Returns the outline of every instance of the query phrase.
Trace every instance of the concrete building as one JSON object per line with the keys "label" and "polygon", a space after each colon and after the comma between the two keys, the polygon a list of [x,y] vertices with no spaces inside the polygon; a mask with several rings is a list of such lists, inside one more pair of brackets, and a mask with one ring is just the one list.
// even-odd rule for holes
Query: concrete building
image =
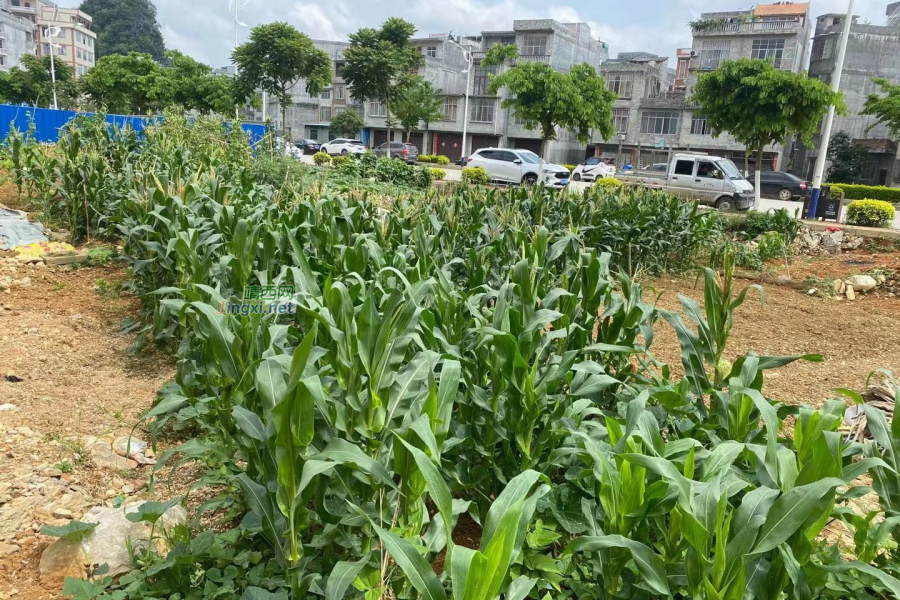
{"label": "concrete building", "polygon": [[34,54],[34,21],[24,17],[21,12],[13,9],[18,8],[10,4],[11,0],[0,0],[0,70],[8,70],[12,67],[20,65],[21,57],[26,54]]}
{"label": "concrete building", "polygon": [[[642,166],[666,161],[669,151],[703,151],[731,158],[743,169],[747,150],[726,133],[714,138],[703,114],[688,101],[699,77],[703,72],[716,69],[723,61],[744,58],[769,59],[779,68],[799,73],[805,69],[812,29],[808,3],[758,5],[753,10],[710,13],[703,13],[700,20],[694,23],[692,48],[679,50],[675,76],[671,89],[658,83],[668,63],[667,58],[636,54],[620,55],[617,60],[605,63],[601,69],[611,90],[620,95],[615,105],[614,121],[618,139],[606,140],[595,138],[590,153]],[[786,161],[784,147],[779,145],[765,148],[763,169],[774,169]],[[755,169],[756,157],[753,152],[746,160],[750,170]]]}
{"label": "concrete building", "polygon": [[[516,20],[511,30],[483,32],[477,35],[454,36],[439,34],[413,40],[425,59],[418,72],[437,89],[443,97],[444,119],[430,124],[427,143],[422,130],[414,133],[409,140],[421,148],[426,142],[428,153],[443,154],[455,161],[481,148],[490,146],[527,148],[538,152],[541,138],[538,132],[529,130],[507,109],[501,107],[502,97],[492,96],[487,91],[490,75],[497,72],[497,67],[481,67],[480,62],[489,47],[499,43],[518,45],[520,60],[539,61],[561,71],[567,71],[572,65],[586,62],[597,68],[608,58],[608,45],[592,38],[589,26],[583,23],[561,23],[551,20]],[[309,98],[300,81],[294,89],[292,106],[288,108],[287,123],[292,135],[324,141],[330,137],[328,129],[331,118],[343,110],[354,110],[364,117],[366,127],[362,133],[363,141],[373,147],[387,141],[386,110],[379,102],[354,103],[340,74],[343,52],[348,43],[318,41],[316,45],[330,54],[336,67],[333,85],[316,98]],[[563,162],[573,162],[583,158],[585,145],[577,141],[571,133],[560,130],[555,141],[548,144],[547,159]],[[468,86],[469,96],[466,148],[462,149],[462,132],[465,113],[465,93]],[[278,129],[282,129],[280,108],[273,101],[268,109]],[[467,73],[466,52],[471,53],[475,63],[471,73]],[[392,130],[393,140],[400,140],[403,132]]]}
{"label": "concrete building", "polygon": [[[895,25],[882,26],[862,24],[853,16],[847,52],[840,86],[847,105],[847,115],[835,117],[833,132],[845,131],[859,144],[869,148],[869,163],[860,182],[873,185],[890,185],[900,187],[900,149],[885,125],[877,125],[874,117],[861,115],[867,96],[882,91],[871,81],[875,77],[885,78],[895,84],[900,83],[900,24],[894,19]],[[830,84],[835,69],[841,34],[845,26],[845,14],[824,14],[817,19],[809,71],[811,76]],[[821,140],[816,138],[812,150],[801,154],[802,175],[812,175]],[[896,16],[900,3],[888,6],[888,23]]]}
{"label": "concrete building", "polygon": [[[94,66],[96,55],[96,33],[92,31],[92,17],[76,8],[63,8],[47,0],[41,0],[37,19],[35,35],[37,42],[37,56],[49,55],[52,49],[56,55],[56,60],[63,60],[71,66],[76,78],[81,77]],[[47,36],[52,31],[58,33],[51,38]]]}

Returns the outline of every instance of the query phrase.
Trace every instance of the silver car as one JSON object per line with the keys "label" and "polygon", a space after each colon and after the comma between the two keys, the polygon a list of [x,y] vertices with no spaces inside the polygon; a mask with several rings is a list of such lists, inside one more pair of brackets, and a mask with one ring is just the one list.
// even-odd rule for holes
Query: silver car
{"label": "silver car", "polygon": [[[390,158],[404,161],[411,164],[415,163],[418,159],[418,148],[412,144],[397,142],[390,142]],[[388,143],[384,143],[374,149],[374,153],[380,157],[386,157],[388,154]]]}
{"label": "silver car", "polygon": [[547,162],[541,162],[537,154],[525,149],[482,148],[470,156],[466,162],[467,167],[483,167],[491,181],[513,184],[520,184],[533,185],[541,181],[547,186],[562,188],[568,185],[570,176],[569,170],[563,166]]}

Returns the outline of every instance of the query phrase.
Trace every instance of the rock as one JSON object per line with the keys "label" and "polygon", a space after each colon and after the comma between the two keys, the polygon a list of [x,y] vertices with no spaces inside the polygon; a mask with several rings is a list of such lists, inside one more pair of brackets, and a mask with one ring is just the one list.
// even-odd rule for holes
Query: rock
{"label": "rock", "polygon": [[[67,577],[85,578],[93,573],[94,568],[105,564],[109,568],[105,575],[114,578],[132,570],[131,552],[148,547],[151,526],[147,523],[135,523],[128,521],[125,515],[137,510],[144,502],[135,502],[119,508],[94,507],[80,521],[99,524],[79,542],[61,539],[52,543],[41,556],[40,567],[41,582],[45,585],[62,581]],[[180,505],[169,509],[157,523],[153,542],[158,552],[165,553],[164,531],[185,522],[187,518],[186,512]]]}
{"label": "rock", "polygon": [[61,519],[68,519],[70,520],[74,518],[73,514],[70,510],[62,508],[55,508],[52,512],[53,517]]}
{"label": "rock", "polygon": [[149,445],[147,442],[134,437],[120,437],[115,440],[113,448],[116,454],[120,456],[129,458],[139,464],[146,465],[152,465],[156,463],[155,459],[150,458],[146,455]]}
{"label": "rock", "polygon": [[135,486],[131,484],[125,484],[122,488],[121,490],[123,494],[130,494],[134,493],[135,489]]}
{"label": "rock", "polygon": [[854,292],[867,292],[876,288],[878,284],[875,278],[868,275],[854,275],[847,279],[847,285],[853,288]]}
{"label": "rock", "polygon": [[19,286],[24,287],[30,287],[31,285],[31,281],[30,277],[25,277],[18,281]]}
{"label": "rock", "polygon": [[832,293],[839,295],[843,295],[845,290],[846,284],[841,280],[837,279],[832,282]]}
{"label": "rock", "polygon": [[878,285],[883,285],[886,281],[886,277],[882,274],[878,274],[875,278]]}
{"label": "rock", "polygon": [[820,244],[821,238],[814,236],[810,233],[806,233],[803,237],[803,242],[806,247],[811,250],[817,248]]}
{"label": "rock", "polygon": [[26,426],[23,426],[18,428],[18,434],[23,436],[26,437],[31,437],[35,436],[35,432],[30,428]]}
{"label": "rock", "polygon": [[852,301],[856,299],[856,295],[854,289],[851,285],[847,285],[845,293],[848,300]]}
{"label": "rock", "polygon": [[813,296],[817,295],[819,292],[820,291],[816,288],[812,288],[808,291],[808,295]]}
{"label": "rock", "polygon": [[57,468],[47,468],[41,473],[46,477],[56,478],[60,478],[63,474],[61,470]]}
{"label": "rock", "polygon": [[0,404],[0,412],[10,412],[19,410],[17,406],[13,404],[9,403],[4,403],[6,404]]}
{"label": "rock", "polygon": [[85,438],[84,444],[90,455],[93,461],[97,466],[114,469],[134,469],[138,467],[138,463],[128,458],[116,454],[113,449],[112,443],[107,439],[100,439],[93,437]]}
{"label": "rock", "polygon": [[0,557],[9,555],[13,554],[17,552],[21,549],[18,545],[6,543],[0,543]]}

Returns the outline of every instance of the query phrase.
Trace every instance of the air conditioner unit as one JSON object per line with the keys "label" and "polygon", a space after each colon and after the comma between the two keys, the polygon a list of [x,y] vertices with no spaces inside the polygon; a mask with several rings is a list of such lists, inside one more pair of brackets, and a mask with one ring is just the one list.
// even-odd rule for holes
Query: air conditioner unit
{"label": "air conditioner unit", "polygon": [[696,51],[692,50],[690,53],[690,55],[692,58],[697,56],[697,55]]}

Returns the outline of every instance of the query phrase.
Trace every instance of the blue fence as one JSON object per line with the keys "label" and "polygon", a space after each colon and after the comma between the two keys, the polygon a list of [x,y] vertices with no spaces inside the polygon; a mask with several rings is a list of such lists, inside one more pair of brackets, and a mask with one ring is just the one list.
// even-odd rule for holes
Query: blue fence
{"label": "blue fence", "polygon": [[[53,143],[58,141],[60,132],[70,120],[79,115],[90,115],[94,113],[79,113],[74,111],[37,108],[25,106],[0,105],[0,140],[4,140],[13,126],[21,132],[27,131],[30,125],[30,119],[34,120],[35,129],[34,134],[36,140],[40,142]],[[115,115],[105,115],[109,123],[123,127],[127,125],[139,132],[147,126],[148,122],[159,117],[150,117]],[[265,124],[242,123],[241,127],[249,136],[251,144],[255,145],[268,131]]]}

